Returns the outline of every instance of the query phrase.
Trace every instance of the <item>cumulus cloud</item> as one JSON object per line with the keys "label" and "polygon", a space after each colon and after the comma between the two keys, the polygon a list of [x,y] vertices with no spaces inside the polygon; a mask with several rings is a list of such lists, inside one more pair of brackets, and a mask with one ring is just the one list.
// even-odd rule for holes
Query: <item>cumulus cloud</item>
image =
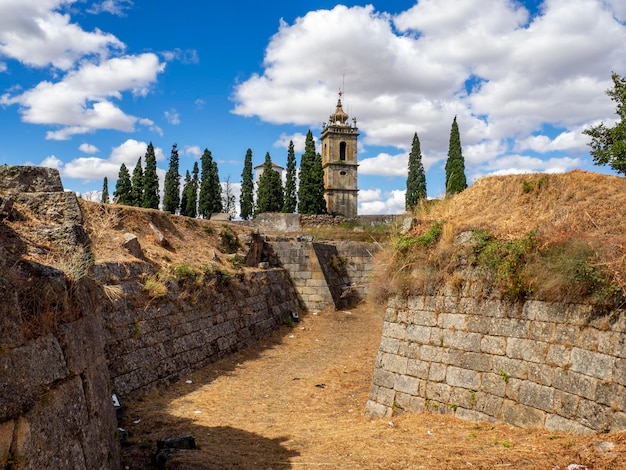
{"label": "cumulus cloud", "polygon": [[185,155],[191,155],[197,158],[201,156],[203,153],[203,151],[199,146],[195,145],[186,145],[183,149],[181,153]]}
{"label": "cumulus cloud", "polygon": [[359,191],[358,200],[358,212],[360,215],[377,214],[397,214],[405,211],[405,190],[395,190],[388,192],[384,192],[380,189],[375,189],[363,190]]}
{"label": "cumulus cloud", "polygon": [[[420,138],[425,168],[447,157],[451,121],[456,115],[469,174],[507,169],[490,167],[509,164],[522,171],[529,166],[547,170],[570,167],[587,148],[580,132],[590,122],[610,119],[615,112],[603,92],[610,87],[610,70],[626,70],[623,45],[626,41],[625,6],[616,0],[545,1],[533,16],[519,3],[506,0],[420,0],[411,8],[395,16],[376,11],[372,6],[349,8],[340,4],[330,10],[311,11],[291,24],[283,23],[266,48],[262,73],[254,74],[234,88],[234,113],[278,124],[319,125],[319,117],[334,112],[333,101],[345,75],[344,109],[352,116],[354,109],[364,150],[371,145],[394,147],[408,153],[414,131]],[[360,173],[390,176],[406,174],[406,155],[390,151],[361,160]],[[541,164],[510,156],[524,152],[571,152],[565,158]],[[543,132],[546,127],[560,129],[556,136]]]}
{"label": "cumulus cloud", "polygon": [[124,50],[124,44],[114,36],[103,32],[97,29],[92,32],[85,31],[71,20],[69,14],[62,14],[58,10],[75,2],[77,0],[7,0],[0,3],[0,55],[17,60],[27,65],[37,67],[53,66],[64,71],[72,68],[77,60],[85,55],[108,56],[111,50]]}
{"label": "cumulus cloud", "polygon": [[81,152],[89,154],[97,153],[100,150],[94,145],[86,143],[82,143],[79,147],[79,149]]}
{"label": "cumulus cloud", "polygon": [[[306,139],[306,135],[298,132],[291,134],[281,133],[279,139],[272,146],[282,148],[288,149],[290,141],[293,142],[294,148],[294,153],[300,153],[304,152]],[[317,140],[316,143],[317,146]]]}
{"label": "cumulus cloud", "polygon": [[47,134],[47,139],[64,140],[74,135],[86,133],[98,129],[112,129],[129,132],[133,131],[139,118],[125,113],[111,100],[120,99],[123,91],[129,91],[135,95],[145,95],[159,73],[163,71],[165,64],[160,63],[155,54],[146,53],[138,56],[126,56],[109,59],[98,64],[84,63],[77,70],[69,72],[61,81],[54,83],[47,81],[42,82],[32,89],[13,96],[7,94],[0,97],[0,103],[7,105],[18,104],[24,122],[39,124],[60,125],[65,127],[57,131],[52,131]]}

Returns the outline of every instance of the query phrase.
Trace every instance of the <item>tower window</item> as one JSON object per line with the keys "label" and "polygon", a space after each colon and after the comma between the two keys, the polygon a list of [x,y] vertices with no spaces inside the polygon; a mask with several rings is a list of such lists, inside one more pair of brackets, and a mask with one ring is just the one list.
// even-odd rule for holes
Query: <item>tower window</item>
{"label": "tower window", "polygon": [[346,142],[341,142],[339,148],[339,158],[341,161],[345,161],[346,159]]}
{"label": "tower window", "polygon": [[340,175],[343,176],[344,176],[348,173],[345,171],[340,171]]}

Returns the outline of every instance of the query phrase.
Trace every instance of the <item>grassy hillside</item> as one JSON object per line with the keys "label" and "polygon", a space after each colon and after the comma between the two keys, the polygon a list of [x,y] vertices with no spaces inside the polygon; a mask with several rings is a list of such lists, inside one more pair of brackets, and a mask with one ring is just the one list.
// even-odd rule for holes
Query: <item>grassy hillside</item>
{"label": "grassy hillside", "polygon": [[425,203],[415,214],[418,223],[410,233],[398,235],[382,257],[380,274],[375,284],[378,297],[428,289],[444,284],[461,287],[463,276],[470,272],[485,279],[506,296],[515,299],[530,297],[564,301],[591,301],[613,305],[626,295],[626,179],[582,171],[574,171],[566,174],[537,174],[482,178],[465,191],[449,199]]}

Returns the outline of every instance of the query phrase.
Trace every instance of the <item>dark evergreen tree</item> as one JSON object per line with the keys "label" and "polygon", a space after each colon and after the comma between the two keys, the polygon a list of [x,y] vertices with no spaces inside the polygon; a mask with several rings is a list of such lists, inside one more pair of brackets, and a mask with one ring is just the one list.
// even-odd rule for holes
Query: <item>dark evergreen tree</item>
{"label": "dark evergreen tree", "polygon": [[260,177],[257,192],[257,213],[270,212],[280,212],[283,207],[283,191],[281,178],[279,173],[273,169],[271,158],[268,151],[266,155],[262,173]]}
{"label": "dark evergreen tree", "polygon": [[299,213],[306,214],[321,214],[326,213],[326,204],[324,198],[324,179],[321,157],[315,150],[315,145],[312,133],[309,129],[306,137],[305,144],[305,151],[301,158],[299,187],[298,196],[298,207]]}
{"label": "dark evergreen tree", "polygon": [[180,206],[180,184],[179,163],[179,159],[177,147],[175,143],[172,148],[169,165],[169,168],[165,176],[164,185],[163,210],[172,214],[175,214],[178,210]]}
{"label": "dark evergreen tree", "polygon": [[143,192],[142,207],[154,209],[158,209],[160,200],[159,191],[159,183],[157,171],[156,157],[152,143],[149,143],[144,159],[145,163],[145,167],[143,181]]}
{"label": "dark evergreen tree", "polygon": [[197,210],[198,202],[199,176],[199,169],[198,162],[195,160],[192,172],[192,176],[190,184],[188,188],[186,205],[185,205],[186,216],[195,218],[198,214],[198,208]]}
{"label": "dark evergreen tree", "polygon": [[413,138],[411,151],[409,155],[408,169],[407,186],[405,197],[405,205],[407,210],[410,210],[418,204],[420,200],[424,200],[427,198],[426,179],[423,165],[419,139],[417,133],[415,133]]}
{"label": "dark evergreen tree", "polygon": [[289,142],[286,170],[286,178],[284,192],[284,202],[282,212],[287,213],[293,213],[296,211],[297,203],[297,194],[296,179],[297,175],[296,160],[294,149],[293,141]]}
{"label": "dark evergreen tree", "polygon": [[446,195],[453,195],[461,192],[467,188],[467,184],[465,174],[465,166],[462,151],[458,126],[455,115],[451,128],[449,145],[448,158],[445,166],[446,176]]}
{"label": "dark evergreen tree", "polygon": [[592,140],[588,145],[592,148],[590,153],[593,158],[594,165],[608,165],[615,171],[620,174],[626,175],[626,76],[622,77],[616,73],[612,73],[613,88],[606,91],[606,93],[613,101],[617,103],[616,110],[619,119],[613,127],[607,127],[602,123],[596,126],[584,130],[583,134],[589,135]]}
{"label": "dark evergreen tree", "polygon": [[114,193],[114,201],[119,204],[126,205],[132,205],[132,185],[131,181],[130,174],[125,164],[122,164],[119,171],[118,178],[116,183],[116,187]]}
{"label": "dark evergreen tree", "polygon": [[187,206],[189,198],[189,194],[191,181],[191,176],[188,170],[187,170],[185,175],[182,193],[180,203],[180,216],[191,216],[187,212]]}
{"label": "dark evergreen tree", "polygon": [[206,148],[201,159],[201,172],[200,191],[198,207],[198,211],[201,216],[208,219],[212,213],[222,212],[221,188],[218,171],[217,164],[213,159],[210,151]]}
{"label": "dark evergreen tree", "polygon": [[249,219],[253,214],[254,204],[253,193],[254,189],[252,159],[252,150],[248,149],[245,156],[244,165],[242,176],[240,200],[240,217],[245,220]]}
{"label": "dark evergreen tree", "polygon": [[141,207],[143,202],[144,186],[144,180],[142,164],[142,157],[140,156],[136,165],[133,171],[132,180],[131,205],[138,207]]}
{"label": "dark evergreen tree", "polygon": [[108,183],[108,179],[105,175],[104,179],[101,200],[102,203],[108,203],[110,202],[109,197]]}

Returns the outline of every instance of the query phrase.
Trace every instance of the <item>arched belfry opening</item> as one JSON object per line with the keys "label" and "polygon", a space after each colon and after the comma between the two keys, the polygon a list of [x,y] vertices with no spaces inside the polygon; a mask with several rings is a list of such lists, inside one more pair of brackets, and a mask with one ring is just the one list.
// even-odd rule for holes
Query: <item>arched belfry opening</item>
{"label": "arched belfry opening", "polygon": [[357,198],[358,194],[357,177],[358,164],[357,159],[357,148],[358,130],[355,117],[352,123],[348,122],[349,115],[344,112],[341,100],[342,92],[340,92],[335,112],[329,116],[329,123],[324,123],[321,135],[322,161],[324,172],[324,182],[326,206],[329,213],[352,218],[357,216]]}

